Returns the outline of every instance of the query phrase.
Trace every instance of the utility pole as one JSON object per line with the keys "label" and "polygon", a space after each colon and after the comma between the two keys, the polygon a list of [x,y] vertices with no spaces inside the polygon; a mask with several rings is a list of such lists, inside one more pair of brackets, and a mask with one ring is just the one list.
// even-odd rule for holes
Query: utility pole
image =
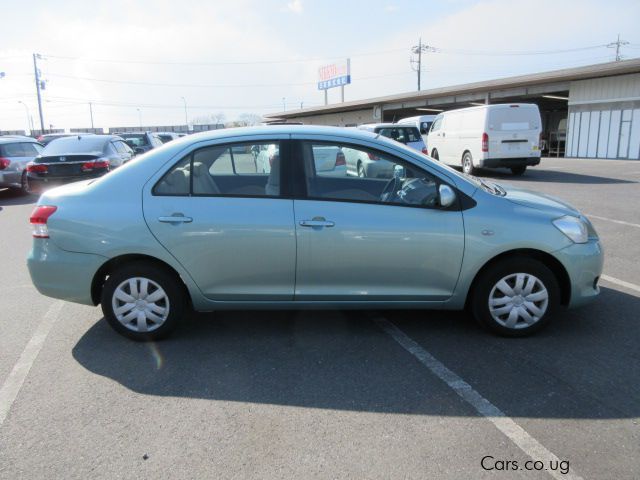
{"label": "utility pole", "polygon": [[419,45],[411,47],[411,53],[418,56],[417,61],[411,56],[410,61],[413,70],[417,72],[417,90],[420,91],[421,89],[421,81],[422,59],[422,53],[430,52],[434,52],[435,48],[428,45],[422,44],[421,37],[419,39]]}
{"label": "utility pole", "polygon": [[94,129],[94,124],[92,108],[92,102],[89,102],[90,117],[91,121],[91,128]]}
{"label": "utility pole", "polygon": [[44,124],[42,107],[41,96],[40,90],[41,90],[40,76],[39,71],[37,65],[37,58],[41,58],[39,54],[33,53],[33,60],[35,79],[36,88],[40,122],[41,128],[41,133],[44,134],[45,132]]}
{"label": "utility pole", "polygon": [[618,40],[607,45],[608,48],[614,48],[614,46],[616,50],[616,54],[615,61],[617,62],[622,60],[622,56],[620,53],[621,46],[626,45],[630,44],[629,43],[628,41],[621,41],[620,38],[620,34],[618,34],[617,39]]}
{"label": "utility pole", "polygon": [[187,103],[185,97],[181,97],[182,100],[184,104],[185,120],[185,125],[188,131],[189,128],[188,125]]}

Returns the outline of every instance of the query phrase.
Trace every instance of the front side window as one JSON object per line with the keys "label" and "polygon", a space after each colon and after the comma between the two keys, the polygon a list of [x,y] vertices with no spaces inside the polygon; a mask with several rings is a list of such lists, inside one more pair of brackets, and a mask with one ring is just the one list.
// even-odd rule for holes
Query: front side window
{"label": "front side window", "polygon": [[[274,197],[280,195],[280,174],[279,143],[247,143],[245,144],[221,145],[207,147],[194,151],[173,167],[154,187],[154,194],[160,195],[237,196],[259,196]],[[269,166],[265,172],[263,163]]]}
{"label": "front side window", "polygon": [[434,176],[418,168],[385,153],[354,146],[341,144],[303,142],[302,149],[307,195],[310,199],[375,203],[410,206],[438,207],[438,182]]}
{"label": "front side window", "polygon": [[431,126],[431,130],[429,131],[434,132],[440,130],[442,126],[442,123],[443,117],[439,116],[434,121]]}

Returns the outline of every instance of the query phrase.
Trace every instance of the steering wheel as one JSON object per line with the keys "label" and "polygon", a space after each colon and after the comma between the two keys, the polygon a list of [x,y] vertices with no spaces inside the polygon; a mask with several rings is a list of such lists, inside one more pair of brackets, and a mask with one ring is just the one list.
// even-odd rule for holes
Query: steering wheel
{"label": "steering wheel", "polygon": [[398,187],[401,180],[398,177],[394,176],[387,182],[380,196],[380,202],[390,203],[396,200]]}

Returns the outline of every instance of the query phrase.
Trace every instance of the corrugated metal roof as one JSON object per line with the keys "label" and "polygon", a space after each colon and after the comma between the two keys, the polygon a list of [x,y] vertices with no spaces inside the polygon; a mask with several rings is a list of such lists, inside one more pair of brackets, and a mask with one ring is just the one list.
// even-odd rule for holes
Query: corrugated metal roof
{"label": "corrugated metal roof", "polygon": [[311,115],[350,111],[365,108],[372,108],[374,105],[399,102],[424,100],[447,96],[491,91],[502,89],[522,87],[550,83],[563,82],[621,75],[633,73],[640,73],[640,58],[551,71],[497,79],[412,92],[352,101],[318,107],[312,107],[284,112],[274,113],[265,115],[265,118],[273,119],[277,118],[284,119]]}

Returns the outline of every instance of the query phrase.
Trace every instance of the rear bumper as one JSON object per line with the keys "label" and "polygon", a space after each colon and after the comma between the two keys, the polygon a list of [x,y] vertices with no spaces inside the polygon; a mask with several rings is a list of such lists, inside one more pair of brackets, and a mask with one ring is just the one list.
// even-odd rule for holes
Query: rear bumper
{"label": "rear bumper", "polygon": [[40,293],[47,296],[73,302],[89,305],[94,305],[91,294],[91,288],[93,277],[102,264],[108,259],[99,255],[70,252],[61,249],[48,239],[34,239],[32,249],[27,258],[27,264],[33,284]]}
{"label": "rear bumper", "polygon": [[540,156],[536,156],[534,157],[513,158],[489,159],[484,159],[480,160],[480,167],[489,168],[501,168],[499,167],[507,168],[523,166],[532,166],[540,164]]}
{"label": "rear bumper", "polygon": [[60,177],[38,177],[27,173],[27,188],[30,193],[39,194],[50,188],[76,182],[98,178],[109,172],[100,172],[76,176]]}
{"label": "rear bumper", "polygon": [[604,260],[604,253],[599,240],[594,239],[584,244],[574,244],[553,253],[564,266],[569,276],[571,285],[571,295],[568,307],[577,307],[591,302],[599,294],[600,290],[597,284],[602,273]]}
{"label": "rear bumper", "polygon": [[21,186],[21,172],[11,171],[0,172],[0,188],[19,187]]}

